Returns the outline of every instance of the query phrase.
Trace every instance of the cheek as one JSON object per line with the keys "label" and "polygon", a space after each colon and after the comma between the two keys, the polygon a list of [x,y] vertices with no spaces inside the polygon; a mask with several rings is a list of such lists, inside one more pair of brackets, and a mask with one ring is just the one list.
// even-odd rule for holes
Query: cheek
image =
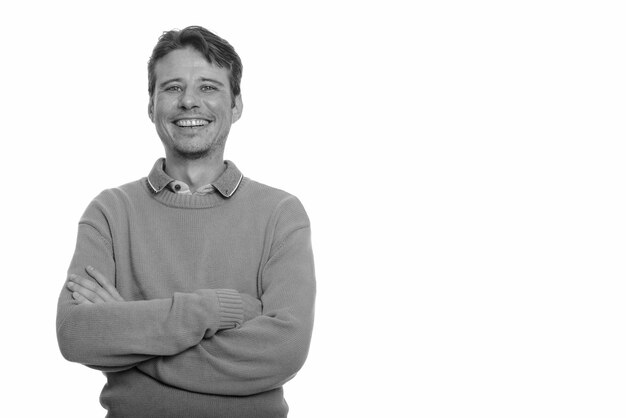
{"label": "cheek", "polygon": [[229,113],[230,113],[231,105],[230,99],[225,97],[214,97],[216,98],[205,99],[203,102],[204,106],[213,112],[217,114],[223,115]]}
{"label": "cheek", "polygon": [[154,117],[153,121],[156,127],[157,131],[162,132],[160,133],[165,133],[169,132],[171,128],[170,124],[165,116],[157,112]]}
{"label": "cheek", "polygon": [[165,115],[169,114],[177,110],[176,100],[174,97],[170,97],[162,95],[158,95],[154,100],[153,109],[156,114]]}
{"label": "cheek", "polygon": [[161,113],[157,111],[154,116],[154,120],[153,120],[156,125],[162,129],[166,129],[170,127],[170,123],[168,121],[169,119],[166,114]]}

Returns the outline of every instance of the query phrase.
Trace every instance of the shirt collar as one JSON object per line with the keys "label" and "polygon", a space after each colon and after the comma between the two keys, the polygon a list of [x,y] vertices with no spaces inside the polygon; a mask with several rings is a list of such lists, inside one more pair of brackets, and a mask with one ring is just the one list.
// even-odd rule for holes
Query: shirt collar
{"label": "shirt collar", "polygon": [[[232,196],[239,186],[243,178],[242,174],[232,161],[227,160],[223,163],[227,166],[222,173],[212,184],[224,197],[228,198]],[[165,158],[160,158],[155,163],[148,177],[148,182],[154,193],[160,193],[171,181],[175,180],[164,171]]]}
{"label": "shirt collar", "polygon": [[215,187],[210,183],[202,186],[196,189],[196,191],[192,193],[188,185],[184,182],[177,180],[173,180],[165,186],[171,191],[175,193],[182,194],[187,194],[192,195],[190,194],[203,195],[215,192]]}

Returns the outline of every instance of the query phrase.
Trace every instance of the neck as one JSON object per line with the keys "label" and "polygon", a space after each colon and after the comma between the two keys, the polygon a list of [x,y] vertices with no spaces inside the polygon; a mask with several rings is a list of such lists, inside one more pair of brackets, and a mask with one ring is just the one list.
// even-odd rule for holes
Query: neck
{"label": "neck", "polygon": [[165,172],[173,178],[177,180],[185,182],[190,188],[192,193],[200,187],[213,182],[221,175],[225,167],[222,154],[218,155],[209,156],[195,160],[185,159],[175,155],[166,152]]}

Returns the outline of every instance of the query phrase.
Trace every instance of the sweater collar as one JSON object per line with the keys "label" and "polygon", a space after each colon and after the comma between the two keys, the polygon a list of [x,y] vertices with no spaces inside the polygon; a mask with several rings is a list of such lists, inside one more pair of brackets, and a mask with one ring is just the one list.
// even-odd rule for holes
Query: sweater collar
{"label": "sweater collar", "polygon": [[[223,197],[228,198],[232,196],[238,188],[243,178],[242,174],[232,161],[224,161],[226,168],[222,173],[212,184],[219,192]],[[165,158],[160,158],[155,163],[148,177],[148,183],[154,193],[158,194],[171,182],[175,180],[164,171]]]}

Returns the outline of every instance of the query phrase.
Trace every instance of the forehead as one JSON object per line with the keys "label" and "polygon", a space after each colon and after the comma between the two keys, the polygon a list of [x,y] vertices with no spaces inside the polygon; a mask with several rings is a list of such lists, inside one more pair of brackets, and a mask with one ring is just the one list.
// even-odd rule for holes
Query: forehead
{"label": "forehead", "polygon": [[155,74],[157,83],[170,79],[179,78],[190,80],[201,78],[212,78],[227,84],[228,82],[229,70],[210,63],[206,59],[200,52],[190,46],[183,49],[178,49],[170,52],[157,61],[155,68]]}

